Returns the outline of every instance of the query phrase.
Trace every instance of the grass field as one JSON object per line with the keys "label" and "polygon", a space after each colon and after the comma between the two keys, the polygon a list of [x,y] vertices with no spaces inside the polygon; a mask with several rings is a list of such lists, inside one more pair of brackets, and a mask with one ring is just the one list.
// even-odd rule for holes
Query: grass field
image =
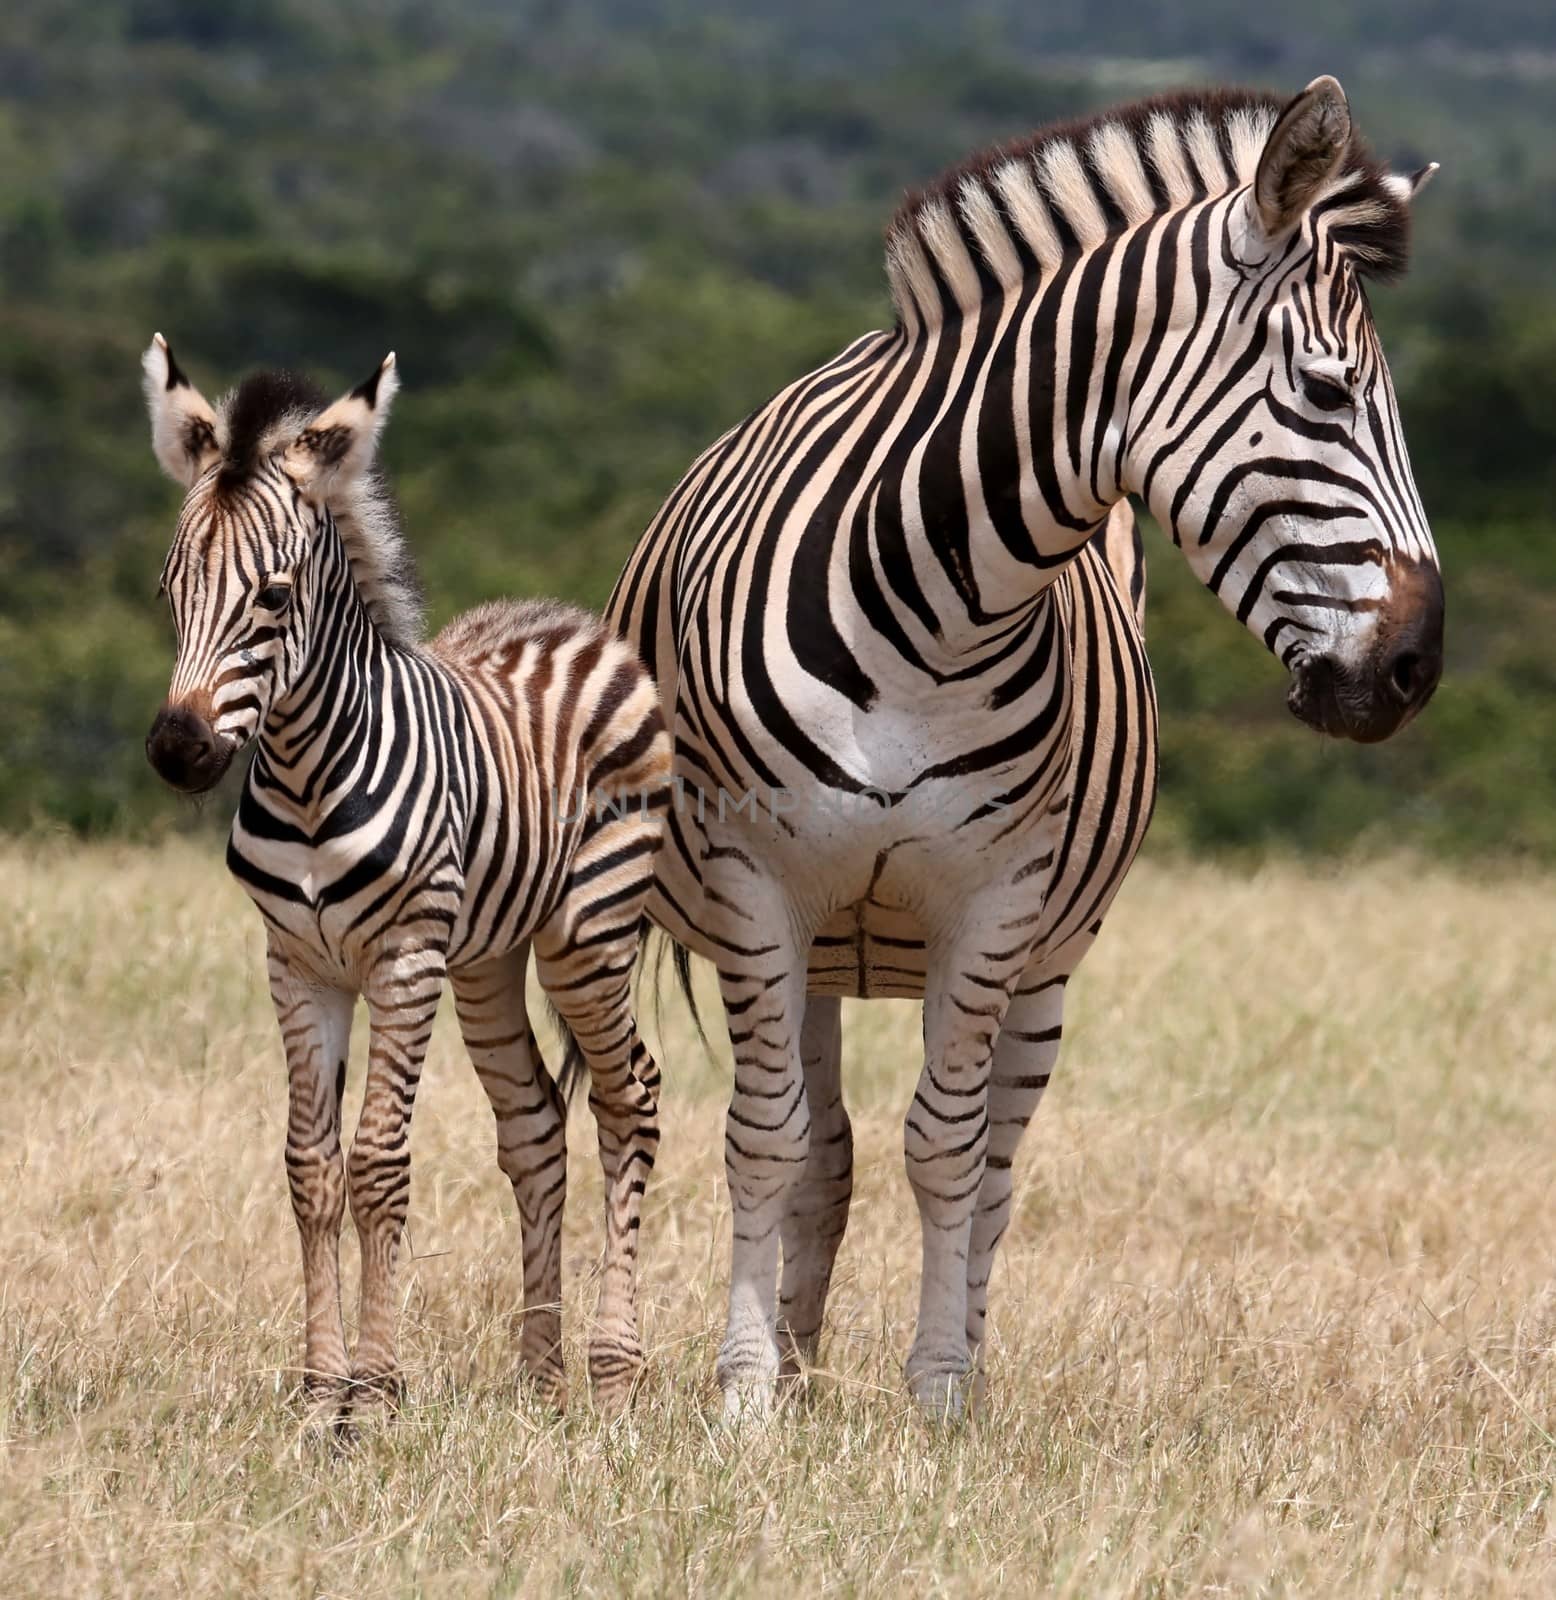
{"label": "grass field", "polygon": [[900,1159],[900,1122],[917,1064],[913,1008],[856,1005],[844,1020],[860,1179],[822,1355],[832,1381],[815,1405],[735,1436],[711,1420],[729,1225],[721,1158],[723,1073],[693,1048],[684,1019],[666,1014],[666,1135],[645,1221],[647,1383],[631,1416],[608,1424],[591,1413],[578,1376],[600,1201],[587,1112],[576,1110],[567,1277],[574,1406],[559,1422],[515,1393],[507,1344],[519,1280],[512,1198],[494,1166],[489,1114],[444,1014],[417,1111],[411,1262],[403,1278],[408,1405],[342,1453],[286,1403],[300,1341],[300,1275],[281,1162],[284,1074],[261,977],[259,924],[207,845],[142,852],[0,845],[0,1064],[5,1208],[0,1216],[0,1585],[7,1595],[711,1594],[1532,1595],[1556,1593],[1556,1396],[1551,1196],[1556,1139],[1556,881],[1511,873],[1462,877],[1403,861],[1367,869],[1142,867],[1076,984],[1062,1069],[1025,1150],[1016,1218],[994,1288],[990,1403],[965,1429],[928,1431],[899,1393],[916,1289],[916,1222]]}

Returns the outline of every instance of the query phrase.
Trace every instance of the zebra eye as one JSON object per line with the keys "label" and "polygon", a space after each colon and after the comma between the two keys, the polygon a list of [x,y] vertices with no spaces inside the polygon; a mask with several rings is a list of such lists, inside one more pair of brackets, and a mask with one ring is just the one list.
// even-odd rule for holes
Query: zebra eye
{"label": "zebra eye", "polygon": [[265,586],[259,590],[255,598],[255,604],[261,610],[278,613],[283,612],[290,600],[291,592],[291,585],[272,583]]}
{"label": "zebra eye", "polygon": [[1304,371],[1301,375],[1301,384],[1307,400],[1318,410],[1331,413],[1351,408],[1355,402],[1350,388],[1343,381],[1318,373]]}

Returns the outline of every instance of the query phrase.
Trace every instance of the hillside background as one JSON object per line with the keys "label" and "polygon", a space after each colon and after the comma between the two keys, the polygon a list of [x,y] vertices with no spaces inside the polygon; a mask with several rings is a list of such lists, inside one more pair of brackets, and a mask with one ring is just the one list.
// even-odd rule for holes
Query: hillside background
{"label": "hillside background", "polygon": [[1199,590],[1165,542],[1151,544],[1148,634],[1164,707],[1164,796],[1156,847],[1334,849],[1371,839],[1451,854],[1556,856],[1556,14],[1545,0],[1314,2],[1284,21],[1232,0],[1064,0],[951,7],[933,0],[790,0],[790,4],[456,0],[228,1],[13,0],[0,23],[0,828],[149,833],[224,822],[224,801],[194,813],[157,788],[140,748],[172,663],[172,632],[154,592],[178,497],[153,466],[139,392],[138,355],[158,327],[210,394],[258,363],[302,365],[333,386],[357,381],[392,346],[406,382],[385,447],[437,620],[494,592],[553,592],[600,604],[633,541],[697,450],[785,381],[888,317],[879,237],[901,191],[979,146],[1049,119],[1185,82],[1247,81],[1292,92],[1319,70],[1340,74],[1371,142],[1407,167],[1436,158],[1444,171],[1420,204],[1412,276],[1376,296],[1421,490],[1441,545],[1449,594],[1447,675],[1429,714],[1388,747],[1360,751],[1314,738],[1283,711],[1280,669]]}

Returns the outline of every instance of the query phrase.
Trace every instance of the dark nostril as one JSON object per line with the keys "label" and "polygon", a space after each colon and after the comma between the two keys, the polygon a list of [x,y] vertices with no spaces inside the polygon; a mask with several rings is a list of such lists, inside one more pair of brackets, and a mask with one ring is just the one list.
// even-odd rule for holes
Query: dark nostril
{"label": "dark nostril", "polygon": [[1429,697],[1436,684],[1440,667],[1440,655],[1405,650],[1393,659],[1388,672],[1388,686],[1396,699],[1407,708],[1416,706]]}
{"label": "dark nostril", "polygon": [[1424,675],[1424,663],[1419,653],[1406,651],[1396,657],[1391,670],[1391,684],[1396,694],[1400,699],[1408,702],[1417,691]]}

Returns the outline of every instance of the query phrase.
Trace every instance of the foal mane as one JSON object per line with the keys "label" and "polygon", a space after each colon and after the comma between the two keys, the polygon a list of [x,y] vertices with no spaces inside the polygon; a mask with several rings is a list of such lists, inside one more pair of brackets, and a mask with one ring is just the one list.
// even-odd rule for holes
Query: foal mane
{"label": "foal mane", "polygon": [[[416,645],[424,636],[423,595],[414,562],[402,531],[397,504],[383,473],[375,467],[330,506],[346,552],[352,577],[371,621],[387,641],[402,646]],[[218,492],[231,493],[251,478],[266,460],[289,443],[328,403],[328,395],[310,378],[285,370],[266,370],[248,376],[217,403],[218,437],[223,450],[217,480]]]}

